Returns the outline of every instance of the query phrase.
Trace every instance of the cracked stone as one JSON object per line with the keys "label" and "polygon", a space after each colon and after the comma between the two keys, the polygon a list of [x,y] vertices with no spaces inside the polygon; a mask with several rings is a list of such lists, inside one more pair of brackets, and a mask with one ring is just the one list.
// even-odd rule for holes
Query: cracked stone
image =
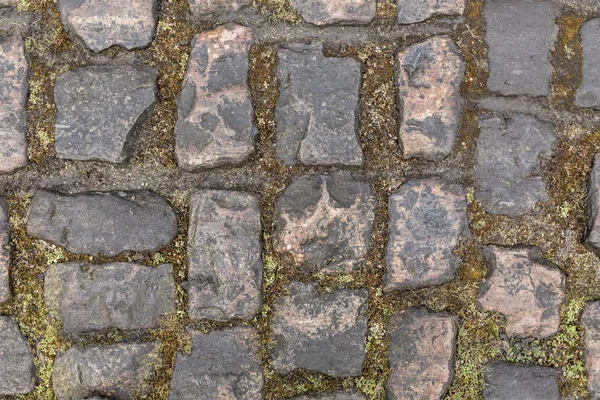
{"label": "cracked stone", "polygon": [[460,87],[465,71],[465,66],[458,48],[449,37],[439,36],[410,47],[397,55],[397,78],[402,115],[399,134],[404,158],[422,158],[428,160],[440,161],[450,154],[456,139],[461,110]]}
{"label": "cracked stone", "polygon": [[356,127],[361,70],[360,63],[352,58],[336,58],[324,57],[322,43],[314,43],[310,45],[300,44],[288,44],[281,47],[278,52],[279,62],[277,75],[279,83],[279,97],[274,111],[277,123],[276,142],[276,155],[287,165],[300,163],[308,165],[362,165],[363,161],[362,151],[358,143]]}
{"label": "cracked stone", "polygon": [[0,41],[0,143],[2,144],[0,152],[0,172],[11,172],[26,165],[27,159],[26,122],[27,124],[26,104],[28,89],[28,63],[22,40],[14,36]]}
{"label": "cracked stone", "polygon": [[289,294],[278,298],[273,305],[272,338],[274,345],[270,352],[272,361],[271,366],[278,372],[284,374],[300,368],[322,373],[335,377],[361,376],[366,348],[367,320],[367,309],[368,293],[365,289],[357,290],[343,289],[325,293],[318,293],[314,285],[293,282],[289,287]]}
{"label": "cracked stone", "polygon": [[10,297],[11,293],[9,283],[10,253],[10,229],[8,215],[6,205],[4,202],[0,200],[0,303],[6,302]]}
{"label": "cracked stone", "polygon": [[550,52],[554,47],[558,32],[558,28],[555,24],[555,18],[559,15],[558,7],[550,0],[485,0],[484,17],[486,21],[486,38],[488,45],[489,63],[489,76],[487,84],[489,90],[504,95],[518,95],[547,96],[551,93],[550,86],[551,71]]}
{"label": "cracked stone", "polygon": [[492,363],[484,368],[486,381],[486,385],[483,394],[484,400],[512,400],[516,399],[539,400],[561,400],[557,382],[558,371],[552,368],[520,364],[500,363]]}
{"label": "cracked stone", "polygon": [[581,321],[585,329],[584,340],[584,346],[585,366],[589,393],[592,399],[596,399],[600,398],[600,301],[594,301],[586,303],[582,314]]}
{"label": "cracked stone", "polygon": [[398,16],[398,24],[410,24],[424,21],[435,16],[444,15],[461,15],[464,13],[465,5],[465,0],[397,0]]}
{"label": "cracked stone", "polygon": [[391,371],[385,386],[387,398],[394,399],[443,399],[453,378],[454,358],[456,350],[456,338],[458,327],[458,317],[445,313],[433,313],[421,308],[412,308],[403,313],[392,316],[388,328],[390,335],[390,345],[389,364]]}
{"label": "cracked stone", "polygon": [[36,380],[35,369],[33,361],[33,356],[16,322],[12,317],[0,316],[0,395],[4,396],[9,395],[17,395],[31,393],[34,389]]}
{"label": "cracked stone", "polygon": [[66,195],[39,189],[31,200],[27,233],[32,236],[53,242],[72,252],[83,254],[114,256],[126,251],[135,251],[144,252],[155,251],[169,244],[177,233],[177,217],[171,206],[161,197],[149,191],[131,192],[95,192],[72,195]]}
{"label": "cracked stone", "polygon": [[154,0],[58,0],[58,8],[64,25],[82,39],[85,44],[92,50],[98,52],[115,45],[120,45],[129,50],[145,47],[150,44],[155,34],[156,22],[155,11],[157,7]]}
{"label": "cracked stone", "polygon": [[453,279],[460,262],[459,258],[453,253],[461,236],[469,236],[466,200],[463,187],[458,184],[446,182],[438,178],[408,180],[398,191],[389,197],[389,223],[388,227],[389,237],[386,252],[387,273],[384,278],[384,291],[410,289],[442,284]]}
{"label": "cracked stone", "polygon": [[132,263],[112,263],[101,265],[88,265],[84,263],[53,264],[45,274],[44,287],[44,295],[46,306],[58,315],[64,333],[77,333],[111,328],[124,329],[147,329],[157,327],[160,316],[175,312],[175,284],[172,274],[173,266],[166,264],[154,268]]}
{"label": "cracked stone", "polygon": [[69,400],[97,396],[127,400],[140,398],[151,395],[153,388],[150,382],[155,372],[163,367],[162,345],[158,342],[136,344],[132,343],[99,346],[73,347],[63,354],[58,356],[55,361],[52,374],[52,384],[57,400]]}
{"label": "cracked stone", "polygon": [[304,21],[318,26],[336,24],[368,24],[374,19],[376,12],[376,0],[290,0],[291,5],[301,16]]}
{"label": "cracked stone", "polygon": [[253,29],[231,23],[219,27],[211,31],[198,34],[193,40],[191,53],[184,78],[182,91],[178,103],[178,118],[175,129],[176,139],[176,154],[179,166],[184,169],[210,168],[225,165],[236,165],[244,162],[254,149],[254,141],[257,131],[253,123],[253,108],[251,103],[248,84],[249,52],[253,42]]}
{"label": "cracked stone", "polygon": [[587,21],[583,24],[580,31],[583,51],[582,81],[576,93],[576,106],[589,108],[600,109],[600,71],[598,71],[597,66],[600,62],[600,17]]}
{"label": "cracked stone", "polygon": [[128,158],[135,129],[149,112],[149,108],[155,101],[156,80],[158,73],[154,67],[120,66],[92,66],[66,72],[57,78],[54,90],[57,113],[55,128],[55,147],[58,158],[81,160],[98,160],[116,163],[124,162]]}
{"label": "cracked stone", "polygon": [[247,320],[252,319],[259,310],[262,303],[261,292],[262,273],[260,204],[257,197],[247,193],[227,191],[206,190],[193,194],[190,203],[190,226],[188,240],[189,274],[189,309],[190,317],[195,320],[206,319],[225,321],[236,318]]}
{"label": "cracked stone", "polygon": [[505,329],[508,336],[513,337],[524,337],[547,338],[558,332],[560,320],[559,315],[560,308],[564,300],[565,290],[565,277],[564,273],[548,261],[544,259],[539,248],[531,247],[506,248],[494,246],[484,246],[483,251],[488,270],[487,276],[481,286],[477,301],[484,310],[496,311],[504,315],[507,320]]}
{"label": "cracked stone", "polygon": [[187,0],[189,6],[193,15],[205,15],[215,13],[220,13],[237,11],[252,3],[252,0]]}
{"label": "cracked stone", "polygon": [[495,114],[479,115],[480,134],[477,140],[475,170],[476,198],[481,201],[486,212],[494,214],[503,214],[513,218],[521,216],[534,210],[538,201],[545,202],[549,199],[541,169],[540,160],[551,157],[557,137],[553,123],[541,121],[532,116],[521,114],[514,114],[505,117]]}
{"label": "cracked stone", "polygon": [[192,332],[192,350],[190,354],[178,354],[171,383],[170,400],[190,400],[215,398],[237,400],[257,400],[262,399],[263,378],[261,360],[258,354],[260,339],[254,328],[246,327],[234,327],[206,333]]}
{"label": "cracked stone", "polygon": [[329,392],[325,392],[317,394],[311,395],[307,395],[294,397],[290,400],[367,400],[365,395],[354,390],[348,389],[348,390]]}
{"label": "cracked stone", "polygon": [[360,268],[364,261],[369,248],[369,242],[375,214],[375,200],[372,188],[369,184],[336,174],[330,175],[319,175],[296,178],[276,202],[275,211],[275,220],[276,226],[273,236],[273,245],[275,250],[287,256],[295,267],[299,267],[306,271],[315,272],[319,271],[328,273],[347,272]]}
{"label": "cracked stone", "polygon": [[594,251],[600,253],[600,219],[599,215],[600,207],[600,152],[595,157],[589,181],[587,203],[590,217],[589,221],[588,234],[584,241],[585,245]]}

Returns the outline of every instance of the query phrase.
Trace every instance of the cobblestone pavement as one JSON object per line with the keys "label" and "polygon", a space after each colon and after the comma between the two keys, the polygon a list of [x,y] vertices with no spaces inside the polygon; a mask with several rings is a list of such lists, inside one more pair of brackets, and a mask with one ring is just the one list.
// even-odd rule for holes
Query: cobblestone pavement
{"label": "cobblestone pavement", "polygon": [[600,6],[593,0],[0,0],[0,399],[295,399],[299,400],[450,399],[600,399],[600,33]]}

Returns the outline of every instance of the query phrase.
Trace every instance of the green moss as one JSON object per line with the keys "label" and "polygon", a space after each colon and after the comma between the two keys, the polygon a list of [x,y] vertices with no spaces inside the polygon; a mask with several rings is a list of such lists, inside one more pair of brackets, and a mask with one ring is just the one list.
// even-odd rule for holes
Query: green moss
{"label": "green moss", "polygon": [[289,0],[254,0],[254,4],[259,10],[266,21],[275,23],[276,22],[280,22],[294,24],[299,24],[302,20],[300,16],[293,8]]}

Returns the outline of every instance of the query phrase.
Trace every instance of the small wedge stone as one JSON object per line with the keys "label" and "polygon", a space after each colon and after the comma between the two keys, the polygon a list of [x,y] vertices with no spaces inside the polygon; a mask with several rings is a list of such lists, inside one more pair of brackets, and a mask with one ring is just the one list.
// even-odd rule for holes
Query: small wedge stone
{"label": "small wedge stone", "polygon": [[34,390],[36,380],[35,369],[33,361],[33,356],[16,322],[12,317],[0,316],[0,395],[4,396],[25,394],[30,393]]}

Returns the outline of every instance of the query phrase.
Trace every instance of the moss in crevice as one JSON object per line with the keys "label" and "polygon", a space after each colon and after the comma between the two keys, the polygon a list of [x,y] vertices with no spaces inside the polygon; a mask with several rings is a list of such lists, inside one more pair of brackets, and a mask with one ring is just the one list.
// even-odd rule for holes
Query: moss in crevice
{"label": "moss in crevice", "polygon": [[466,2],[466,6],[464,14],[464,21],[458,25],[452,35],[453,40],[458,46],[461,51],[466,63],[466,71],[461,88],[461,92],[468,95],[483,95],[487,90],[488,68],[488,61],[487,46],[485,40],[485,23],[483,18],[484,0],[471,0]]}
{"label": "moss in crevice", "polygon": [[302,22],[302,19],[296,10],[294,10],[289,0],[254,0],[254,6],[257,7],[264,19],[268,22],[276,23],[280,22],[292,24],[298,24]]}

